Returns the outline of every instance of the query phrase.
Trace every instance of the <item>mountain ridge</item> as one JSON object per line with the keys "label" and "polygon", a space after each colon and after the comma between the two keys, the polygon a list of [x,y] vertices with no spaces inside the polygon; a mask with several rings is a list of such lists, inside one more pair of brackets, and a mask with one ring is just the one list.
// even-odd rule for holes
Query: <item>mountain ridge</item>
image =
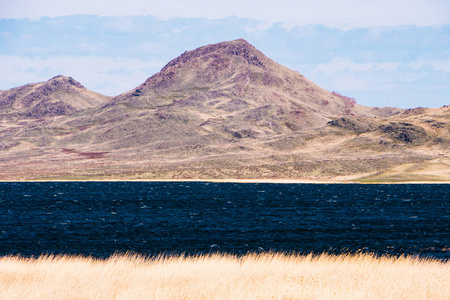
{"label": "mountain ridge", "polygon": [[382,174],[392,167],[407,164],[423,164],[428,161],[447,159],[450,146],[450,124],[448,107],[437,109],[405,109],[367,107],[357,104],[355,100],[323,89],[299,73],[276,63],[243,39],[204,46],[184,53],[167,63],[160,71],[132,90],[113,97],[108,97],[89,91],[72,77],[57,76],[44,83],[32,84],[0,92],[0,179],[23,178],[177,179],[232,178],[277,178],[323,180],[347,180]]}

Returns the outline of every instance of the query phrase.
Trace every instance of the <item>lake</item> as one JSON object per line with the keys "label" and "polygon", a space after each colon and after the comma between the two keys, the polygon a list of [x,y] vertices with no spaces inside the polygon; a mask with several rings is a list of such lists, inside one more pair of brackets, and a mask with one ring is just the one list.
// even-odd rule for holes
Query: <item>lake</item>
{"label": "lake", "polygon": [[214,183],[200,182],[1,182],[0,187],[0,255],[18,254],[26,256],[34,256],[46,253],[90,255],[96,257],[106,257],[112,254],[130,251],[148,255],[171,253],[201,254],[215,252],[241,254],[249,252],[278,251],[305,253],[319,253],[368,252],[397,255],[408,254],[450,260],[450,184],[401,184],[397,185],[327,184]]}

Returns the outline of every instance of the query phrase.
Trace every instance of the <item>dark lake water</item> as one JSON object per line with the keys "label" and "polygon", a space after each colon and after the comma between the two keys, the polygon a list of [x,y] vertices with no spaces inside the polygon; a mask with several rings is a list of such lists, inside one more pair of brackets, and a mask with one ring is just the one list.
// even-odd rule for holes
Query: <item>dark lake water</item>
{"label": "dark lake water", "polygon": [[43,182],[39,183],[0,183],[0,255],[18,254],[32,256],[46,253],[91,255],[97,257],[105,257],[117,252],[129,251],[151,255],[163,253],[198,253],[221,252],[240,254],[252,251],[281,251],[307,253],[372,252],[379,254],[410,254],[445,259],[450,259],[450,185],[369,185],[347,184],[256,184],[176,182]]}

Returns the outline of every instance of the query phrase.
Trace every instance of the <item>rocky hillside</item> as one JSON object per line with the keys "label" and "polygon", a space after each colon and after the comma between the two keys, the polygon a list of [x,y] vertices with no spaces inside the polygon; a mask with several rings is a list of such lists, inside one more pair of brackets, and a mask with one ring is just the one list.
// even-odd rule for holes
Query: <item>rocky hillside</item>
{"label": "rocky hillside", "polygon": [[387,116],[399,113],[400,109],[388,108],[375,109],[357,105],[354,99],[324,90],[297,72],[290,70],[268,58],[245,40],[242,39],[205,46],[192,51],[188,51],[168,63],[160,72],[149,78],[143,84],[129,92],[115,98],[113,103],[125,103],[136,107],[157,108],[173,111],[188,111],[198,115],[199,119],[210,124],[217,124],[220,119],[227,120],[222,123],[253,123],[258,126],[258,133],[288,133],[296,130],[323,126],[330,120],[342,115]]}
{"label": "rocky hillside", "polygon": [[5,91],[0,91],[0,119],[8,119],[12,118],[17,120],[23,118],[38,119],[46,117],[51,117],[63,115],[69,115],[84,109],[95,107],[109,100],[109,98],[100,94],[89,91],[82,85],[71,77],[57,76],[45,82],[30,84]]}
{"label": "rocky hillside", "polygon": [[449,108],[404,110],[395,108],[375,108],[358,105],[354,99],[324,90],[300,74],[274,62],[243,39],[206,46],[184,53],[170,62],[159,72],[134,89],[111,99],[87,90],[72,78],[58,76],[45,83],[33,84],[0,92],[0,178],[7,179],[29,178],[108,179],[148,179],[277,178],[325,180],[350,180],[356,178],[380,178],[381,174],[396,166],[420,164],[443,159],[444,176],[426,178],[437,181],[450,174],[446,167],[450,137]]}

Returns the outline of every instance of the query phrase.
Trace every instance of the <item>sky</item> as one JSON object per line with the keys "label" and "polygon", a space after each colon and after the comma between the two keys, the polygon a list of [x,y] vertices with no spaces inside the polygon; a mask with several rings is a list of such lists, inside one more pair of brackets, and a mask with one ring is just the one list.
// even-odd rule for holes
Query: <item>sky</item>
{"label": "sky", "polygon": [[421,107],[438,107],[450,104],[450,0],[381,0],[375,1],[353,0],[279,0],[275,1],[259,0],[164,0],[83,0],[71,1],[49,0],[0,0],[0,89],[8,89],[29,83],[45,81],[56,75],[71,76],[91,90],[110,96],[114,96],[132,89],[160,70],[165,64],[185,51],[209,44],[241,38],[245,39],[273,60],[299,72],[325,89],[355,98],[359,104],[371,106],[392,106],[406,108]]}

